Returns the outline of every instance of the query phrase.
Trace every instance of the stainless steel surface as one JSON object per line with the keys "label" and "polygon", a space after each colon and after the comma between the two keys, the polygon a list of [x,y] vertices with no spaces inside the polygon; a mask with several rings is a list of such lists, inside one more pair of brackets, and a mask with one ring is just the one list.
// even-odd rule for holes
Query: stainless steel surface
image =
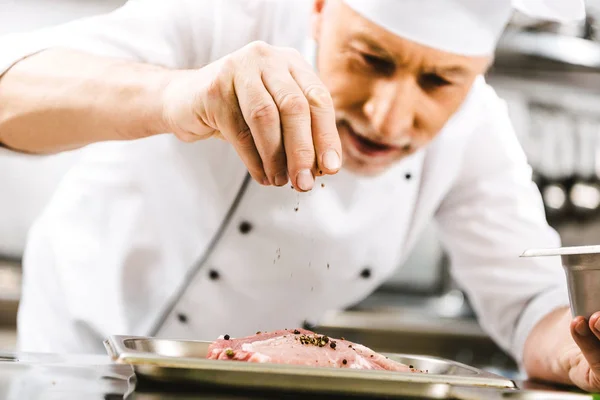
{"label": "stainless steel surface", "polygon": [[[114,363],[106,356],[41,354],[27,353],[0,353],[0,400],[21,400],[25,399],[48,400],[196,400],[204,399],[239,400],[262,400],[269,399],[306,400],[308,393],[293,393],[241,390],[237,391],[227,387],[223,388],[204,386],[166,385],[158,383],[137,381],[130,365],[122,365]],[[498,389],[494,388],[453,386],[447,389],[447,398],[457,400],[498,400],[502,399],[547,400],[559,399],[572,400],[592,400],[592,396],[578,393],[576,389],[526,381],[516,381],[518,389]],[[327,399],[374,398],[366,394],[358,394],[354,397],[346,396],[328,396]]]}
{"label": "stainless steel surface", "polygon": [[571,309],[573,316],[581,316],[588,318],[594,313],[600,310],[600,296],[598,296],[600,289],[600,246],[578,246],[576,247],[566,247],[555,249],[531,249],[524,252],[521,257],[560,256],[566,275],[570,301]]}
{"label": "stainless steel surface", "polygon": [[71,355],[18,353],[0,353],[0,400],[24,400],[28,399],[43,400],[109,400],[124,399],[130,387],[128,380],[133,374],[131,367],[112,363],[108,356]]}
{"label": "stainless steel surface", "polygon": [[381,308],[359,311],[330,312],[322,319],[314,330],[332,337],[344,337],[349,340],[360,343],[380,352],[421,354],[450,359],[514,379],[523,379],[513,359],[500,348],[482,329],[474,317],[466,316],[448,318],[441,316],[435,311],[421,305],[397,307]]}
{"label": "stainless steel surface", "polygon": [[530,257],[553,256],[582,255],[586,255],[600,253],[600,245],[593,246],[574,246],[557,248],[543,249],[530,249],[526,250],[522,253],[521,257]]}
{"label": "stainless steel surface", "polygon": [[504,399],[525,400],[594,400],[594,396],[586,393],[571,393],[563,391],[539,390],[499,390],[464,387],[453,387],[451,391],[451,398],[461,400],[500,400]]}
{"label": "stainless steel surface", "polygon": [[248,363],[206,360],[207,350],[211,342],[166,340],[145,337],[111,336],[105,343],[108,353],[118,363],[132,365],[137,375],[153,381],[174,382],[181,382],[243,388],[326,392],[334,394],[354,394],[361,393],[373,395],[406,396],[429,398],[444,398],[448,395],[449,385],[461,385],[502,388],[515,388],[514,382],[509,379],[453,361],[434,357],[403,354],[386,354],[389,358],[405,364],[412,364],[415,368],[428,370],[428,373],[407,373],[384,371],[372,371],[262,363]]}

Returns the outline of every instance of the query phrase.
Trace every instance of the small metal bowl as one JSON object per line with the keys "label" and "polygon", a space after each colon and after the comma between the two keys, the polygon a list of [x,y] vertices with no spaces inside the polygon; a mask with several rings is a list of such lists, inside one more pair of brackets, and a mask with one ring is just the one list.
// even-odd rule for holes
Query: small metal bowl
{"label": "small metal bowl", "polygon": [[600,246],[581,246],[577,247],[566,247],[554,249],[534,249],[526,250],[520,257],[561,256],[562,264],[566,274],[570,304],[573,317],[580,316],[588,318],[594,313],[600,310]]}

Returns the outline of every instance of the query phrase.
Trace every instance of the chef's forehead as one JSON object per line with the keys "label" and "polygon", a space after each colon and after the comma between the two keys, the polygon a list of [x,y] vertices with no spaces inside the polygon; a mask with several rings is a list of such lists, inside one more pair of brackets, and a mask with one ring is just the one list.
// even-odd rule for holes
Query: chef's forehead
{"label": "chef's forehead", "polygon": [[350,7],[362,16],[399,36],[436,49],[466,56],[485,56],[493,53],[498,40],[510,18],[515,8],[533,17],[563,22],[582,19],[585,15],[583,0],[342,0]]}

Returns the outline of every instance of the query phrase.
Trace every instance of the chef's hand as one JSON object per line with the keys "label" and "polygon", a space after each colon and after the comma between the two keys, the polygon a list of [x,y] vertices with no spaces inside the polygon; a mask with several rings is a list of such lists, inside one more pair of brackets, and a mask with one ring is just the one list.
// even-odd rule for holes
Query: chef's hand
{"label": "chef's hand", "polygon": [[524,353],[524,366],[527,373],[530,378],[570,385],[574,385],[586,391],[593,392],[600,392],[600,330],[596,328],[596,324],[600,327],[600,312],[593,314],[588,321],[581,317],[572,318],[569,308],[565,307],[556,310],[547,315],[534,327],[525,344]]}
{"label": "chef's hand", "polygon": [[574,384],[585,390],[593,392],[600,392],[600,312],[597,312],[589,318],[589,321],[582,317],[577,317],[573,319],[570,325],[571,334],[578,347],[566,353],[570,368],[570,377]]}
{"label": "chef's hand", "polygon": [[166,88],[164,98],[164,115],[167,125],[180,139],[191,142],[212,137],[222,137],[234,147],[254,179],[261,184],[283,186],[291,179],[293,186],[301,191],[312,190],[315,175],[337,173],[341,166],[342,153],[331,96],[312,68],[295,49],[275,47],[261,42],[255,42],[197,71],[182,71],[174,76]]}

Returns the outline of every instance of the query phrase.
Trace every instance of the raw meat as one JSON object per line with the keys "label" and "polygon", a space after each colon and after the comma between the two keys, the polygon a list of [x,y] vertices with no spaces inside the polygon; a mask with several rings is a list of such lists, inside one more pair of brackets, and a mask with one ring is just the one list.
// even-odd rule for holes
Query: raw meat
{"label": "raw meat", "polygon": [[229,360],[262,363],[272,363],[327,367],[373,370],[384,370],[406,372],[423,372],[385,357],[362,345],[341,339],[329,338],[304,329],[295,329],[261,333],[247,337],[234,339],[227,336],[221,337],[209,346],[207,358],[215,360]]}

